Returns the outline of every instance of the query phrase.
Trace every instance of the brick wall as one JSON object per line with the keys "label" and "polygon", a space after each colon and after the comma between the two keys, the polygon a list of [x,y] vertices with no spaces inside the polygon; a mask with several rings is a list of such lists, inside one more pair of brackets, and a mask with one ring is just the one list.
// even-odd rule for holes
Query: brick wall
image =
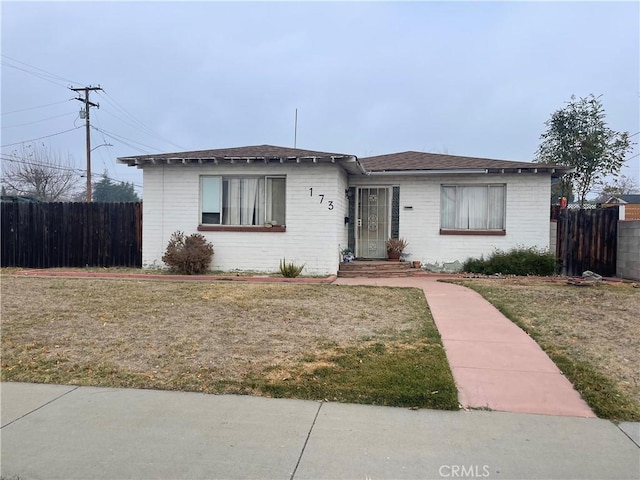
{"label": "brick wall", "polygon": [[640,205],[636,204],[631,204],[629,205],[625,205],[623,206],[625,214],[624,213],[625,220],[640,220]]}
{"label": "brick wall", "polygon": [[630,221],[618,221],[617,259],[616,273],[618,277],[627,279],[640,280],[640,220],[636,220]]}
{"label": "brick wall", "polygon": [[[521,174],[519,175],[463,175],[410,177],[406,176],[388,177],[351,177],[350,184],[361,186],[385,186],[400,185],[400,223],[399,236],[408,240],[409,245],[405,251],[409,260],[420,260],[424,264],[440,264],[458,261],[463,262],[469,257],[477,257],[490,254],[494,249],[508,250],[516,246],[535,247],[548,250],[550,241],[549,226],[550,192],[550,177],[546,175]],[[443,183],[454,184],[503,183],[507,184],[506,199],[506,236],[475,236],[440,235],[440,188]]]}
{"label": "brick wall", "polygon": [[257,163],[248,165],[168,165],[146,166],[143,171],[144,190],[143,267],[163,266],[161,259],[170,236],[177,229],[189,234],[197,232],[200,214],[199,203],[199,179],[201,175],[286,175],[286,232],[201,232],[214,246],[214,255],[211,269],[224,271],[245,270],[268,272],[277,271],[280,259],[306,264],[304,274],[331,274],[337,271],[339,260],[339,244],[346,244],[347,229],[343,222],[347,212],[345,189],[347,184],[346,173],[336,164],[288,164],[266,165]]}
{"label": "brick wall", "polygon": [[[550,181],[547,175],[468,175],[407,177],[347,176],[342,168],[334,164],[255,164],[246,165],[146,165],[143,171],[144,189],[143,267],[163,266],[161,259],[171,234],[178,229],[188,234],[196,232],[199,222],[199,179],[201,175],[287,175],[286,232],[200,232],[214,244],[215,251],[211,269],[224,271],[245,270],[276,272],[281,258],[307,264],[304,273],[321,275],[335,273],[338,269],[340,248],[348,246],[348,226],[343,221],[348,215],[348,202],[344,191],[350,186],[400,186],[400,237],[408,239],[407,258],[425,263],[463,262],[466,258],[489,254],[495,249],[506,250],[518,246],[549,248],[549,215]],[[441,183],[503,183],[507,184],[506,236],[470,236],[440,235],[440,187]]]}

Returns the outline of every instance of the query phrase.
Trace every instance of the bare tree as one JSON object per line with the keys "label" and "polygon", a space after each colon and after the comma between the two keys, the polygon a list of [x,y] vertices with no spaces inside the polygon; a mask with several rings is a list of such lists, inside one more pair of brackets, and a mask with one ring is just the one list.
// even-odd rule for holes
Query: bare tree
{"label": "bare tree", "polygon": [[599,195],[593,200],[597,203],[601,203],[605,202],[611,197],[623,195],[640,193],[640,186],[631,178],[624,175],[616,178],[610,183],[604,184]]}
{"label": "bare tree", "polygon": [[64,158],[60,153],[51,151],[44,145],[22,144],[20,148],[7,155],[2,155],[2,185],[6,194],[31,196],[43,201],[70,201],[80,185],[80,172],[74,168],[71,157]]}

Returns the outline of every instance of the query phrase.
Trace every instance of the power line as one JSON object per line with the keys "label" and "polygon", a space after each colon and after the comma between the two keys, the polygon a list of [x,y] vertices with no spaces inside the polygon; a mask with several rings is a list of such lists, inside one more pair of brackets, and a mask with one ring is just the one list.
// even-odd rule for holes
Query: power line
{"label": "power line", "polygon": [[[9,60],[39,71],[43,74],[39,74],[41,78],[46,79],[43,75],[55,79],[60,80],[71,83],[83,83],[75,81],[69,79],[58,75],[43,69],[11,57],[2,53],[1,56]],[[30,72],[26,70],[7,64],[5,65],[19,69],[32,74],[38,76],[37,72]]]}
{"label": "power line", "polygon": [[13,65],[8,64],[5,62],[0,62],[1,64],[24,72],[51,83],[57,86],[60,86],[66,88],[66,85],[64,85],[58,82],[52,80],[48,78],[47,77]]}
{"label": "power line", "polygon": [[3,148],[20,144],[32,142],[38,140],[44,139],[70,132],[79,128],[82,126],[78,126],[64,131],[44,136],[12,143],[10,144],[0,145],[0,148]]}
{"label": "power line", "polygon": [[127,110],[121,105],[110,95],[104,92],[105,96],[105,100],[109,102],[139,126],[133,128],[138,128],[145,133],[150,136],[157,139],[179,148],[183,150],[187,150],[186,148],[171,141],[164,137],[160,136],[155,133],[148,127],[142,122],[135,117]]}
{"label": "power line", "polygon": [[[9,156],[5,154],[0,154],[0,159],[9,162],[35,166],[57,170],[72,172],[84,177],[86,176],[86,170],[79,168],[69,167],[40,162],[36,162],[30,159],[25,159],[24,157],[14,156]],[[141,188],[144,186],[133,182],[129,182],[113,178],[108,176],[105,177],[114,182],[122,184],[128,183]],[[103,174],[91,173],[92,178],[102,177],[106,175]]]}
{"label": "power line", "polygon": [[109,137],[113,140],[118,142],[124,145],[141,153],[146,154],[151,153],[147,151],[133,145],[110,135],[106,134]]}
{"label": "power line", "polygon": [[31,125],[34,124],[39,123],[53,119],[72,115],[77,115],[77,113],[75,112],[67,112],[67,113],[50,117],[43,119],[21,124],[5,126],[0,127],[3,129],[14,128]]}
{"label": "power line", "polygon": [[[102,111],[115,118],[122,122],[130,127],[135,129],[146,135],[162,141],[165,142],[170,143],[165,140],[161,138],[147,132],[136,125],[117,115],[111,112],[107,109],[103,108]],[[184,149],[183,147],[179,147],[179,148]]]}
{"label": "power line", "polygon": [[46,107],[55,105],[65,103],[68,101],[72,100],[75,98],[71,98],[63,101],[55,102],[43,105],[31,107],[7,112],[2,112],[1,115],[5,115],[22,112]]}
{"label": "power line", "polygon": [[[113,166],[114,172],[116,168],[115,160],[114,162],[113,158],[114,156],[109,148],[111,146],[107,140],[104,134],[102,134],[102,139],[104,143],[107,148],[109,162],[114,165]],[[100,156],[106,169],[107,169],[107,166],[101,149],[99,153]],[[100,119],[99,121],[99,116],[96,116],[96,122],[101,129]]]}
{"label": "power line", "polygon": [[0,159],[4,161],[8,161],[14,163],[18,163],[27,165],[31,165],[41,167],[64,171],[70,171],[76,173],[80,172],[82,174],[83,170],[76,168],[38,162],[33,161],[29,159],[24,159],[23,157],[13,156],[8,156],[5,154],[1,154]]}
{"label": "power line", "polygon": [[108,131],[103,129],[98,129],[97,127],[93,126],[91,127],[93,128],[116,140],[118,140],[119,139],[114,137],[118,137],[143,146],[144,147],[151,149],[153,151],[161,151],[161,150],[151,146],[145,144],[117,134]]}

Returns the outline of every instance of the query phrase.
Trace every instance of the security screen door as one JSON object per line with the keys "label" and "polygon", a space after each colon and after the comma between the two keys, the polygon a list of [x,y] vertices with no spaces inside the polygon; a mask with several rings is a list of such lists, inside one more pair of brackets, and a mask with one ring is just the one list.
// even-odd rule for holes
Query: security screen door
{"label": "security screen door", "polygon": [[375,188],[367,187],[365,188],[359,188],[357,197],[358,201],[357,234],[356,256],[360,258],[376,258],[383,259],[387,257],[385,242],[389,237],[390,232],[389,225],[389,188]]}

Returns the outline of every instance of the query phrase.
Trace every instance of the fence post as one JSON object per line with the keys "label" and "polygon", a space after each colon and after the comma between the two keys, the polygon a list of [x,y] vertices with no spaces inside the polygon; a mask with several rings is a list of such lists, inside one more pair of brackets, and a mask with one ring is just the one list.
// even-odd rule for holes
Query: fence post
{"label": "fence post", "polygon": [[569,212],[566,208],[561,210],[561,215],[563,226],[563,239],[562,256],[561,260],[562,264],[562,275],[566,276],[568,271],[568,267],[567,265],[569,256],[568,251],[570,243],[569,240]]}

